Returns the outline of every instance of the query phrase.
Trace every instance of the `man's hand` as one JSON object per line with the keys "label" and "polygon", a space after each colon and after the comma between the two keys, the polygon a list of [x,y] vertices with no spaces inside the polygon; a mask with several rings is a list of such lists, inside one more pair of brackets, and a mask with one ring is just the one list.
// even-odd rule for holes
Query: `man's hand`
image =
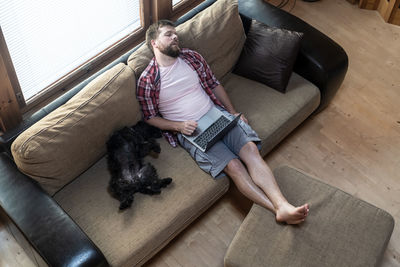
{"label": "man's hand", "polygon": [[[248,121],[246,117],[242,114],[240,118],[241,120],[248,124]],[[238,113],[233,114],[236,116],[240,114]]]}
{"label": "man's hand", "polygon": [[190,121],[185,121],[181,122],[181,124],[179,128],[179,132],[186,135],[192,135],[192,134],[195,130],[197,128],[198,124],[196,121],[188,120]]}

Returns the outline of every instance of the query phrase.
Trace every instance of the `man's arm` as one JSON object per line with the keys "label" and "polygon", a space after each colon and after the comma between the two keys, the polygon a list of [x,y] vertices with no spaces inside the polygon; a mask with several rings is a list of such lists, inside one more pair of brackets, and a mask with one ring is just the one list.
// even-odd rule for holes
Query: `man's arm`
{"label": "man's arm", "polygon": [[[223,86],[221,85],[219,85],[213,89],[213,92],[219,100],[224,106],[228,112],[235,115],[238,114],[238,113],[233,106],[233,105]],[[244,117],[246,116],[242,115],[241,118],[244,122],[248,123],[248,120]]]}
{"label": "man's arm", "polygon": [[198,125],[196,121],[190,121],[192,120],[187,121],[183,121],[181,122],[168,120],[157,116],[144,121],[149,124],[162,130],[166,130],[170,131],[179,132],[186,135],[191,135],[197,127]]}
{"label": "man's arm", "polygon": [[224,88],[220,83],[218,86],[213,89],[213,92],[216,96],[221,102],[229,113],[233,114],[237,113],[232,104],[229,97],[226,92]]}

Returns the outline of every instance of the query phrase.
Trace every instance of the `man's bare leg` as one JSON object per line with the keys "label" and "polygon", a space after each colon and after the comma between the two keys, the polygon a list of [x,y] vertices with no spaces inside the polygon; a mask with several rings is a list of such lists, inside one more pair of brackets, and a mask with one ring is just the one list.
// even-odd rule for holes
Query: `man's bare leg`
{"label": "man's bare leg", "polygon": [[258,204],[274,212],[275,212],[275,208],[271,202],[265,194],[253,181],[242,162],[238,159],[232,159],[225,168],[224,172],[230,177],[237,187],[239,191],[249,199]]}
{"label": "man's bare leg", "polygon": [[273,205],[276,216],[276,220],[280,222],[285,222],[289,224],[298,224],[304,221],[309,212],[309,205],[305,204],[299,207],[295,207],[289,203],[283,195],[276,182],[274,175],[264,160],[259,153],[257,147],[253,142],[249,142],[240,150],[239,155],[240,159],[245,163],[250,176],[254,182],[267,196]]}

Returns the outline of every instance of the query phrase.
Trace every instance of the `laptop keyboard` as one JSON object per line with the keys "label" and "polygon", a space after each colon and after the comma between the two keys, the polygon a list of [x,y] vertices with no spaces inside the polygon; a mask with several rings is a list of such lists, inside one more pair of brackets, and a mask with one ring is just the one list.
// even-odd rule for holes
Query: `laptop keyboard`
{"label": "laptop keyboard", "polygon": [[226,116],[221,116],[202,133],[196,138],[194,140],[195,143],[199,146],[204,149],[206,148],[209,141],[210,141],[220,132],[230,123],[230,120],[225,117]]}

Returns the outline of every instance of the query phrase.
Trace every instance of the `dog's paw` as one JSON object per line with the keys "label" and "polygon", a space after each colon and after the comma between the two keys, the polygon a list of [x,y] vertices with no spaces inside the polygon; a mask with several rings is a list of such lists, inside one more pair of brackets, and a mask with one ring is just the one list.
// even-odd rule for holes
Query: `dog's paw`
{"label": "dog's paw", "polygon": [[172,178],[168,177],[169,178],[165,178],[161,179],[161,185],[162,187],[166,187],[168,185],[172,182]]}
{"label": "dog's paw", "polygon": [[153,195],[157,195],[161,194],[161,190],[159,189],[152,189]]}
{"label": "dog's paw", "polygon": [[154,152],[159,154],[161,152],[161,148],[159,144],[155,144],[157,145],[153,146],[152,151],[154,151]]}
{"label": "dog's paw", "polygon": [[126,209],[130,207],[131,205],[131,203],[122,202],[121,204],[120,202],[119,210],[121,210],[121,211]]}
{"label": "dog's paw", "polygon": [[124,210],[130,207],[131,207],[131,206],[133,202],[133,195],[120,201],[119,211],[120,210]]}
{"label": "dog's paw", "polygon": [[154,189],[153,191],[153,188],[144,187],[140,189],[139,192],[143,194],[152,195],[157,194],[157,191],[156,193]]}

